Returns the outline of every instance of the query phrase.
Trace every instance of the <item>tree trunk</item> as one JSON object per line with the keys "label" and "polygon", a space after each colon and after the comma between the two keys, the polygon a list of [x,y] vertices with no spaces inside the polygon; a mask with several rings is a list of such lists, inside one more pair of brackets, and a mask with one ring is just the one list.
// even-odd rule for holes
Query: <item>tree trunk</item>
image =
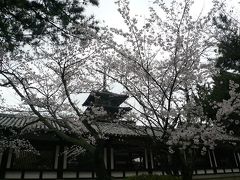
{"label": "tree trunk", "polygon": [[95,162],[96,176],[97,176],[96,180],[111,180],[111,177],[109,175],[107,170],[105,166],[103,155],[104,149],[104,145],[102,141],[100,139],[97,143],[97,145],[95,151]]}
{"label": "tree trunk", "polygon": [[181,171],[182,175],[182,180],[192,180],[193,168],[193,153],[191,149],[187,149],[185,150],[180,150],[180,156],[182,167]]}
{"label": "tree trunk", "polygon": [[182,180],[192,180],[192,175],[193,169],[192,171],[192,166],[191,166],[188,164],[184,164],[182,168]]}

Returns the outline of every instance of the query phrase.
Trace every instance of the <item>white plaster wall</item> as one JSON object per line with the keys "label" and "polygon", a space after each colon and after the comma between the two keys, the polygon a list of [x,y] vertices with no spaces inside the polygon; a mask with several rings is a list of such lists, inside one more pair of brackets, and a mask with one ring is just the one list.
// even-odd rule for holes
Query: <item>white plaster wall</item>
{"label": "white plaster wall", "polygon": [[40,172],[32,172],[28,171],[30,172],[26,171],[24,174],[24,178],[27,179],[39,179],[40,177]]}
{"label": "white plaster wall", "polygon": [[45,179],[56,179],[57,177],[57,172],[49,171],[50,172],[46,171],[44,173],[43,171],[42,178]]}
{"label": "white plaster wall", "polygon": [[77,172],[63,172],[63,178],[77,178]]}
{"label": "white plaster wall", "polygon": [[92,176],[92,172],[79,172],[79,178],[91,178]]}
{"label": "white plaster wall", "polygon": [[21,172],[19,171],[6,171],[5,175],[5,179],[21,179]]}
{"label": "white plaster wall", "polygon": [[111,175],[114,177],[123,177],[123,172],[121,171],[117,172],[111,172]]}

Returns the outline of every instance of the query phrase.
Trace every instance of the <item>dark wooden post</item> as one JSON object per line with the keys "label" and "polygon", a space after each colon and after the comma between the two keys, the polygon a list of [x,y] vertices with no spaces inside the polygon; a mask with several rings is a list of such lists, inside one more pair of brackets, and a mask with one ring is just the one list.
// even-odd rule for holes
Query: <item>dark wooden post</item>
{"label": "dark wooden post", "polygon": [[214,169],[214,173],[217,173],[217,165],[218,167],[215,154],[214,150],[211,150],[212,155],[213,159],[213,161],[214,167],[213,165]]}
{"label": "dark wooden post", "polygon": [[58,179],[62,179],[63,177],[63,169],[64,155],[64,147],[65,146],[61,145],[59,151],[58,158],[57,173],[57,177]]}
{"label": "dark wooden post", "polygon": [[152,174],[154,169],[153,155],[152,148],[150,148],[149,151],[149,165],[150,169],[149,173]]}
{"label": "dark wooden post", "polygon": [[3,152],[2,151],[0,158],[1,158],[0,163],[0,179],[4,179],[6,168],[8,156],[8,150],[7,150]]}

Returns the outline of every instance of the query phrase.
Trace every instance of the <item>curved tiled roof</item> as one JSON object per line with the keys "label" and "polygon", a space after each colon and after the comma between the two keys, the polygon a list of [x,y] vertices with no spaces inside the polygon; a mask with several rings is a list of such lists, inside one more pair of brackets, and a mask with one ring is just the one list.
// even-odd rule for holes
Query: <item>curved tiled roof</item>
{"label": "curved tiled roof", "polygon": [[[92,124],[92,125],[96,130],[106,135],[111,136],[145,136],[150,135],[148,136],[153,136],[153,134],[149,127],[142,126],[138,126],[134,124],[128,123],[123,121],[113,122],[112,123],[108,122],[97,121]],[[13,128],[17,129],[22,128],[28,124],[30,123],[30,125],[25,128],[31,131],[40,130],[44,130],[49,131],[49,128],[45,126],[42,122],[38,121],[37,122],[38,118],[35,116],[25,116],[17,114],[1,114],[0,112],[0,128]],[[54,121],[49,118],[49,122],[53,125],[52,126],[58,130],[68,132],[68,128],[64,125],[63,121],[59,120],[59,122]],[[227,139],[225,140],[230,139],[233,141],[240,141],[238,137],[231,136],[227,134],[226,133],[222,139],[222,140]],[[158,128],[154,128],[154,132],[156,136],[160,137],[162,134],[159,130]],[[77,128],[80,129],[84,132],[88,132],[86,128],[82,125],[82,127]],[[76,124],[72,124],[68,123],[69,126],[76,126]],[[67,120],[65,123],[68,122]]]}
{"label": "curved tiled roof", "polygon": [[[142,126],[138,126],[134,124],[123,122],[116,122],[112,123],[106,122],[102,122],[98,121],[100,122],[94,122],[93,127],[97,130],[106,135],[125,136],[141,136],[152,135],[152,133],[149,128],[144,127]],[[15,114],[0,114],[0,127],[7,128],[14,128],[18,129],[23,127],[30,123],[30,125],[26,127],[32,131],[37,130],[49,130],[42,122],[38,121],[37,122],[38,118],[34,116],[26,116]],[[59,130],[64,131],[69,131],[66,127],[58,125],[61,124],[51,120],[49,121],[53,126],[53,127]],[[156,129],[155,132],[156,135],[159,136],[162,134]],[[83,131],[87,132],[86,128],[84,127],[80,127]]]}
{"label": "curved tiled roof", "polygon": [[[39,129],[39,130],[43,129],[44,130],[48,130],[49,128],[45,126],[42,122],[38,121],[38,117],[32,116],[26,116],[15,114],[4,114],[0,113],[0,127],[11,128],[15,128],[17,129],[22,128],[27,125],[28,125],[27,128],[30,129],[34,130]],[[59,130],[68,130],[62,126],[59,126],[59,124],[53,121],[50,121],[53,127]]]}
{"label": "curved tiled roof", "polygon": [[[121,121],[116,123],[98,122],[96,124],[97,128],[101,130],[104,134],[112,135],[125,136],[144,136],[148,135],[152,136],[153,135],[149,128],[147,128],[143,126],[138,126],[134,124],[130,124],[125,122],[121,122]],[[161,136],[162,134],[161,132],[156,129],[155,128],[155,132],[154,130],[156,136]]]}

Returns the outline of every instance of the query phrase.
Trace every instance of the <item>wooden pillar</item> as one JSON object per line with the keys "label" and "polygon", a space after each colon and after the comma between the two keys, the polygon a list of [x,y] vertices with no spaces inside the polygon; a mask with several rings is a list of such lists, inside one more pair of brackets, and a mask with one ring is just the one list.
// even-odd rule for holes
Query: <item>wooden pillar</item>
{"label": "wooden pillar", "polygon": [[13,149],[10,149],[8,153],[7,161],[6,168],[10,168],[11,166],[12,159]]}
{"label": "wooden pillar", "polygon": [[153,156],[152,149],[150,149],[150,150],[150,159],[151,165],[151,169],[155,169],[154,168]]}
{"label": "wooden pillar", "polygon": [[217,169],[217,163],[216,159],[215,152],[213,149],[212,152],[214,163],[214,165]]}
{"label": "wooden pillar", "polygon": [[54,169],[58,169],[59,153],[60,151],[60,146],[58,145],[56,145],[55,154],[54,167]]}
{"label": "wooden pillar", "polygon": [[56,148],[55,155],[55,159],[54,170],[55,168],[55,164],[57,167],[57,175],[58,179],[62,179],[63,177],[63,164],[64,150],[64,146],[60,145],[62,146],[57,145]]}
{"label": "wooden pillar", "polygon": [[110,165],[112,171],[114,168],[114,149],[112,146],[110,149],[110,160],[111,164],[110,162],[111,166]]}
{"label": "wooden pillar", "polygon": [[237,168],[238,166],[238,162],[237,157],[235,152],[233,152],[235,162],[236,166]]}
{"label": "wooden pillar", "polygon": [[4,179],[4,175],[5,169],[6,165],[5,167],[4,156],[5,153],[1,152],[0,155],[0,179]]}
{"label": "wooden pillar", "polygon": [[[0,167],[0,179],[4,179],[5,177],[5,172],[7,167],[7,163],[9,155],[9,151],[11,150],[4,150],[6,151],[2,152],[1,162]],[[11,163],[10,164],[11,166]]]}
{"label": "wooden pillar", "polygon": [[235,154],[237,155],[238,162],[240,162],[240,154],[239,153]]}
{"label": "wooden pillar", "polygon": [[68,147],[64,146],[63,159],[63,169],[67,169],[67,155],[66,150],[67,152],[67,148]]}
{"label": "wooden pillar", "polygon": [[210,152],[208,149],[208,154],[210,165],[210,167],[213,167],[213,164]]}
{"label": "wooden pillar", "polygon": [[144,151],[145,157],[145,168],[148,169],[148,160],[147,149],[145,147]]}
{"label": "wooden pillar", "polygon": [[105,168],[107,168],[107,149],[108,148],[104,147],[104,160]]}
{"label": "wooden pillar", "polygon": [[2,163],[3,154],[4,153],[0,152],[0,168]]}

